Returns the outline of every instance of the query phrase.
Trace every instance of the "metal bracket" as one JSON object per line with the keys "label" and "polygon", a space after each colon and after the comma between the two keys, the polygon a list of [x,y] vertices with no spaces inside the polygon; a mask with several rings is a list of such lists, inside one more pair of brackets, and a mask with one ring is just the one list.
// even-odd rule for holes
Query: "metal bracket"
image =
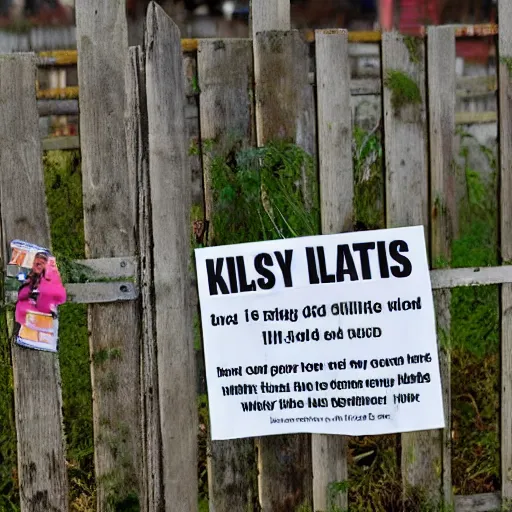
{"label": "metal bracket", "polygon": [[[80,260],[74,260],[76,264],[84,267],[90,271],[92,278],[98,280],[85,283],[64,283],[68,297],[67,302],[88,304],[107,303],[136,300],[140,294],[137,283],[138,259],[134,257],[117,257],[115,258],[104,258]],[[5,295],[6,304],[17,302],[17,292],[8,291]]]}

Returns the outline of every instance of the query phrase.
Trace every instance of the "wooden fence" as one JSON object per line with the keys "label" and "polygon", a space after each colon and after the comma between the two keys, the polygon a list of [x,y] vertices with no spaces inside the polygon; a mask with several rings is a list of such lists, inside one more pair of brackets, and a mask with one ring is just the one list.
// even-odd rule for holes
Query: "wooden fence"
{"label": "wooden fence", "polygon": [[[199,40],[197,50],[198,83],[186,85],[180,34],[176,26],[156,4],[149,4],[144,47],[129,47],[123,1],[76,0],[84,216],[87,260],[82,262],[108,281],[66,285],[72,301],[88,303],[98,511],[121,510],[125,499],[136,499],[142,511],[190,512],[197,509],[197,453],[196,364],[193,348],[193,315],[197,305],[190,273],[190,214],[193,203],[209,218],[214,208],[209,154],[189,157],[187,87],[197,90],[193,100],[199,109],[200,141],[212,141],[219,155],[232,148],[262,145],[277,138],[290,139],[318,159],[322,233],[350,231],[353,225],[352,125],[350,115],[351,83],[346,30],[316,31],[314,52],[297,31],[290,31],[288,0],[253,0],[253,39]],[[386,178],[386,222],[388,227],[423,224],[432,262],[450,259],[450,244],[457,231],[454,165],[456,81],[454,27],[429,27],[425,38],[412,41],[395,32],[382,34],[382,81],[377,83],[382,96]],[[289,435],[211,443],[209,458],[210,511],[257,510],[258,502],[264,512],[296,511],[302,504],[326,512],[329,483],[347,481],[347,438],[343,436]],[[450,288],[501,283],[502,392],[501,397],[501,493],[470,496],[452,496],[450,436],[450,353],[440,349],[447,429],[401,434],[403,486],[420,488],[433,503],[454,504],[456,512],[493,510],[512,497],[512,265],[474,269],[432,269],[432,278],[439,329],[450,328]],[[0,56],[0,94],[0,196],[4,257],[9,240],[19,238],[43,245],[50,244],[41,159],[35,79],[37,59],[31,54]],[[12,347],[21,511],[65,511],[69,509],[58,355]],[[512,26],[503,23],[499,30],[499,109],[502,261],[512,260],[512,77]],[[389,80],[393,73],[405,77],[418,94],[405,97]],[[512,19],[512,3],[499,0],[500,20]],[[194,179],[204,184],[204,198],[192,193]],[[347,495],[342,493],[336,499],[337,506],[347,506]]]}

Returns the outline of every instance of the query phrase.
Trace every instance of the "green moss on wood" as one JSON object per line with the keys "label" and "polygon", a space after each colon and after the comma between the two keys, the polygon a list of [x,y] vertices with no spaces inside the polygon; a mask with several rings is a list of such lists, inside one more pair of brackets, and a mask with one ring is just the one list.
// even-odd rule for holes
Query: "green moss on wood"
{"label": "green moss on wood", "polygon": [[512,57],[502,56],[504,57],[500,57],[500,62],[504,64],[507,68],[509,78],[512,78]]}
{"label": "green moss on wood", "polygon": [[412,105],[421,103],[421,94],[417,83],[408,75],[402,71],[398,70],[388,70],[384,80],[384,86],[390,90],[391,94],[391,103],[394,110],[397,111],[407,105]]}
{"label": "green moss on wood", "polygon": [[421,51],[422,39],[418,37],[410,36],[404,36],[404,43],[408,51],[411,63],[416,64],[420,64],[421,60]]}

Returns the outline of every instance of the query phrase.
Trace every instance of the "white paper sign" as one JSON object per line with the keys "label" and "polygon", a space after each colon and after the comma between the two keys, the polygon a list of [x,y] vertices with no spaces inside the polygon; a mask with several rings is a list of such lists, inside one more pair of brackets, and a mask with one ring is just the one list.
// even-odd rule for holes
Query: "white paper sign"
{"label": "white paper sign", "polygon": [[203,332],[212,439],[217,440],[291,433],[310,433],[366,435],[444,428],[444,421],[433,302],[423,226],[301,238],[196,249],[196,261]]}

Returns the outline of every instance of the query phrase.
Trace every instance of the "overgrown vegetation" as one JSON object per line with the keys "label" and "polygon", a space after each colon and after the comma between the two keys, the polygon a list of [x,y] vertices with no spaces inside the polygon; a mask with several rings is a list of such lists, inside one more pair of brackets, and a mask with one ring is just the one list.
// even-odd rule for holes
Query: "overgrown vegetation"
{"label": "overgrown vegetation", "polygon": [[[452,324],[451,332],[453,431],[452,471],[455,493],[470,494],[500,490],[499,396],[500,382],[499,293],[498,286],[486,286],[453,289],[451,306]],[[461,234],[453,244],[451,266],[456,267],[498,265],[497,235],[497,167],[496,156],[486,147],[478,144],[467,134],[461,133],[462,144],[460,154],[467,185],[467,199],[461,207]],[[485,156],[490,172],[488,176],[470,165],[470,148]]]}
{"label": "overgrown vegetation", "polygon": [[[289,143],[277,142],[261,148],[251,148],[242,150],[235,154],[217,155],[212,152],[210,157],[214,208],[211,221],[213,235],[209,242],[213,245],[230,244],[318,234],[319,230],[318,190],[313,159],[299,147]],[[304,183],[307,188],[307,193],[312,199],[310,209],[304,207],[306,198]]]}

